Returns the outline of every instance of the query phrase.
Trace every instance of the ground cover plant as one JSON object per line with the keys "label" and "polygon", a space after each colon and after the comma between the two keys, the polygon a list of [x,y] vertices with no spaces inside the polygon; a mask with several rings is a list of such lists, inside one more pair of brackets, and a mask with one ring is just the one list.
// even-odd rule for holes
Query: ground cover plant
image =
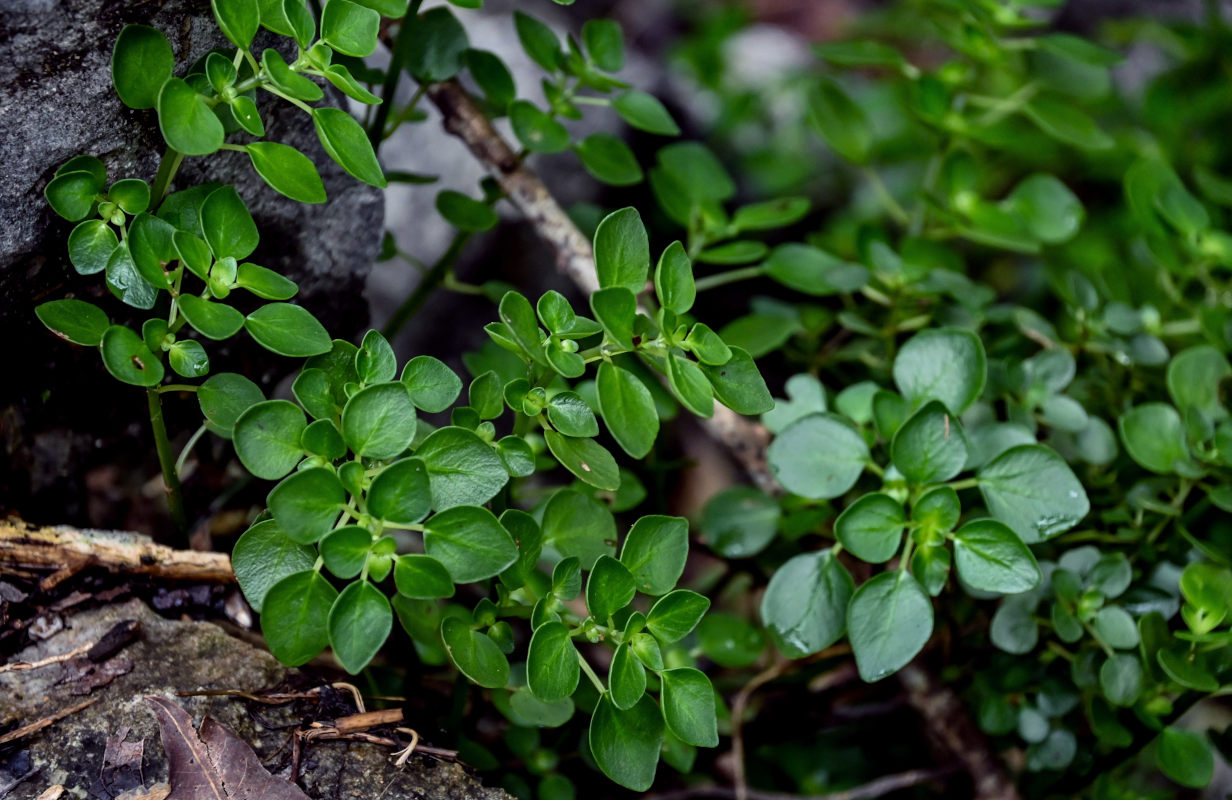
{"label": "ground cover plant", "polygon": [[[626,51],[618,24],[595,17],[563,39],[525,4],[512,20],[521,49],[543,72],[543,104],[523,98],[499,56],[470,47],[463,21],[472,2],[423,9],[404,0],[212,0],[225,45],[193,64],[179,64],[161,31],[133,24],[116,41],[111,67],[118,99],[160,130],[167,148],[156,176],[114,176],[90,153],[63,164],[45,189],[51,208],[73,224],[64,251],[81,280],[106,280],[114,309],[63,297],[33,309],[51,331],[77,346],[98,348],[105,376],[143,388],[173,523],[187,526],[179,473],[203,436],[231,439],[238,464],[270,489],[232,553],[235,573],[275,656],[298,666],[329,648],[340,667],[378,685],[449,667],[486,699],[449,722],[466,755],[522,797],[561,798],[618,787],[749,798],[756,787],[809,795],[859,784],[871,793],[964,791],[980,797],[1173,797],[1211,785],[1230,740],[1223,697],[1232,678],[1232,421],[1224,397],[1232,339],[1226,89],[1221,79],[1229,30],[1215,3],[1200,24],[1120,23],[1099,43],[1051,27],[1055,2],[908,0],[866,15],[852,38],[815,45],[812,61],[757,92],[739,88],[724,44],[743,27],[735,7],[702,12],[671,58],[721,110],[706,143],[687,136],[663,102],[620,79]],[[424,97],[493,174],[472,195],[423,185],[458,233],[383,331],[337,340],[295,300],[295,283],[250,261],[260,232],[234,187],[177,183],[182,160],[239,150],[272,191],[306,204],[327,199],[317,168],[300,151],[264,138],[267,103],[292,104],[345,172],[372,187],[424,178],[382,171],[380,146],[399,125],[421,123]],[[463,284],[453,270],[466,243],[496,226],[506,201],[557,251],[561,285],[536,296],[498,280]],[[397,354],[389,341],[437,288],[489,298],[486,345],[464,357],[469,383],[436,356]],[[680,480],[680,439],[712,436],[749,478],[714,493],[693,520],[673,512],[662,485]],[[530,156],[571,159],[597,181],[635,193],[637,206],[563,212],[523,162]],[[918,713],[919,742],[875,718],[819,718],[826,692],[894,677]],[[288,361],[289,398],[234,372],[211,373],[208,348],[240,333]],[[1146,41],[1160,47],[1168,65],[1133,86],[1118,72],[1123,50]],[[582,112],[613,115],[653,143],[644,154],[613,133],[572,134]],[[167,431],[162,400],[200,405],[199,430]],[[415,665],[398,679],[381,649],[406,634]],[[326,101],[325,86],[368,108],[363,121]],[[393,55],[385,71],[364,62],[382,45]],[[419,89],[399,108],[397,86],[409,78]],[[489,122],[506,118],[518,151]],[[384,256],[414,262],[389,240]]]}

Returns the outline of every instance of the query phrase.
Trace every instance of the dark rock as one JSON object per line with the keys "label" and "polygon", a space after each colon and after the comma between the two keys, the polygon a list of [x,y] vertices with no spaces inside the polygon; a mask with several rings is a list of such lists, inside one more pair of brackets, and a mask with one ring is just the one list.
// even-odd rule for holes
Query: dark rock
{"label": "dark rock", "polygon": [[[134,176],[152,182],[164,147],[153,110],[135,111],[122,105],[111,86],[109,62],[114,40],[125,23],[151,24],[166,34],[176,54],[179,73],[212,48],[225,45],[206,0],[0,0],[0,58],[9,69],[0,89],[0,163],[4,163],[0,197],[0,343],[4,373],[0,383],[0,506],[33,518],[48,516],[67,522],[124,523],[128,519],[90,519],[83,476],[96,465],[115,461],[120,450],[124,468],[144,477],[150,476],[149,442],[132,443],[132,436],[147,437],[141,391],[118,383],[106,373],[95,350],[65,344],[42,329],[32,310],[40,302],[72,295],[98,303],[117,322],[138,325],[151,315],[125,307],[108,294],[101,276],[78,276],[68,262],[65,243],[73,225],[53,215],[42,194],[55,169],[72,156],[91,153],[105,160],[111,180]],[[325,155],[305,114],[268,95],[260,100],[269,140],[288,143],[307,153],[320,169],[330,201],[311,207],[281,197],[260,180],[243,154],[231,152],[186,159],[173,188],[214,181],[234,184],[254,212],[263,242],[251,259],[295,279],[302,289],[297,301],[313,311],[334,336],[351,337],[368,323],[363,284],[378,251],[383,220],[383,193],[351,179]],[[236,346],[209,348],[214,370],[233,369],[269,385],[294,366],[261,350],[241,335]],[[197,426],[195,404],[189,401],[180,415],[189,432]],[[178,412],[169,410],[174,438]],[[258,53],[275,39],[256,43]]]}
{"label": "dark rock", "polygon": [[[61,653],[97,640],[122,619],[140,622],[140,637],[110,659],[130,662],[132,669],[88,694],[98,702],[0,750],[0,788],[28,774],[6,797],[10,800],[31,800],[55,783],[66,787],[65,797],[109,799],[124,791],[168,782],[168,763],[147,695],[162,696],[182,706],[199,726],[206,714],[228,727],[254,750],[264,767],[276,777],[288,777],[292,756],[290,738],[302,715],[341,715],[355,712],[330,693],[318,707],[260,706],[236,697],[216,696],[178,697],[177,692],[223,689],[257,693],[288,684],[305,685],[309,679],[301,672],[280,666],[268,653],[231,637],[211,623],[166,621],[136,600],[70,616],[66,631],[17,655],[17,659],[30,661]],[[313,798],[381,798],[397,800],[509,800],[503,791],[483,787],[458,764],[413,755],[402,769],[391,765],[390,750],[364,742],[314,741],[304,743],[298,784]],[[82,702],[71,693],[76,681],[63,679],[75,673],[56,664],[34,670],[0,674],[0,726],[25,725]]]}

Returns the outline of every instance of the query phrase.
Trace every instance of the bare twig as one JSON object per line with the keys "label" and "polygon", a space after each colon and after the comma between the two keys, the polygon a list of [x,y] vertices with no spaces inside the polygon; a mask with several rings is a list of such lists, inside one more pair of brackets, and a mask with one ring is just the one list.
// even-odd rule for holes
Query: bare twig
{"label": "bare twig", "polygon": [[0,575],[19,569],[53,569],[63,574],[68,564],[74,572],[89,566],[99,566],[117,573],[136,574],[165,579],[231,583],[235,581],[229,558],[224,554],[177,550],[155,543],[146,537],[131,533],[82,530],[65,527],[49,527],[39,528],[14,520],[0,521]]}
{"label": "bare twig", "polygon": [[[492,173],[511,202],[522,212],[537,234],[555,250],[558,269],[588,294],[598,288],[591,245],[568,217],[538,177],[520,160],[461,86],[453,81],[431,85],[427,94],[442,114],[445,130],[462,140],[475,158]],[[969,772],[976,789],[976,800],[1017,800],[1019,795],[986,740],[971,721],[958,696],[919,666],[911,665],[898,673],[911,704],[919,712],[931,734],[944,743]],[[765,427],[716,404],[714,417],[705,421],[705,428],[715,439],[725,445],[758,487],[768,492],[781,491],[768,464],[765,453],[771,437]]]}
{"label": "bare twig", "polygon": [[731,706],[731,733],[734,779],[734,797],[738,800],[749,800],[750,796],[747,781],[745,765],[743,731],[744,717],[753,694],[760,687],[776,679],[789,669],[792,662],[782,659],[776,659],[769,667],[756,675],[735,694]]}
{"label": "bare twig", "polygon": [[[959,770],[955,764],[937,768],[911,770],[882,777],[851,789],[816,795],[800,795],[752,789],[747,790],[747,800],[871,800],[896,791],[943,778]],[[716,798],[720,800],[735,800],[739,795],[734,787],[712,785],[686,788],[680,790],[647,796],[644,800],[693,800],[697,798]]]}
{"label": "bare twig", "polygon": [[85,709],[97,702],[99,698],[92,698],[57,712],[45,718],[21,727],[0,736],[0,745],[19,739],[43,729],[66,717]]}

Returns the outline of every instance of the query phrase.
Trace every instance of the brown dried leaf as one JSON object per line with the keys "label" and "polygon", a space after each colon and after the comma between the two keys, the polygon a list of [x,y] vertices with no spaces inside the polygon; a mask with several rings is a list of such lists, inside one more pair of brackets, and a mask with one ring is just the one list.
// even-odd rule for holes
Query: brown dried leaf
{"label": "brown dried leaf", "polygon": [[225,726],[209,717],[204,719],[199,736],[193,725],[192,718],[175,702],[156,696],[146,696],[153,706],[170,766],[171,793],[166,800],[309,800],[308,796],[292,783],[273,777],[262,765],[250,747]]}

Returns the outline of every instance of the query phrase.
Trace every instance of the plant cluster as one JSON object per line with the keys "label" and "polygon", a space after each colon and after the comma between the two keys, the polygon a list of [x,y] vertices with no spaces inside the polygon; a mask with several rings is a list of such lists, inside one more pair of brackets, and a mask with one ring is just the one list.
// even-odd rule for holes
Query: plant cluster
{"label": "plant cluster", "polygon": [[[1194,702],[1226,693],[1232,676],[1232,417],[1223,398],[1232,333],[1229,157],[1214,104],[1189,111],[1184,132],[1170,98],[1187,81],[1217,82],[1229,30],[1215,10],[1205,27],[1169,30],[1180,65],[1155,77],[1138,103],[1114,86],[1116,51],[1046,26],[1049,2],[908,0],[869,18],[867,38],[816,46],[817,62],[780,88],[801,112],[784,120],[765,100],[726,88],[721,43],[734,26],[705,23],[680,52],[729,115],[716,138],[731,159],[691,140],[665,144],[645,170],[621,138],[601,132],[575,141],[566,124],[588,105],[611,106],[629,126],[662,137],[681,132],[662,103],[615,78],[625,59],[619,26],[594,19],[564,41],[531,15],[515,11],[515,31],[526,54],[544,70],[545,109],[523,99],[498,56],[472,48],[453,11],[392,0],[326,0],[318,19],[301,0],[213,0],[214,15],[233,49],[214,51],[177,78],[168,42],[154,29],[130,25],[118,38],[112,68],[121,101],[156,112],[168,149],[153,187],[131,178],[109,184],[101,161],[85,155],[65,163],[47,187],[48,202],[75,227],[67,251],[79,274],[103,273],[119,301],[158,314],[137,332],[78,299],[40,305],[42,322],[69,342],[96,347],[115,378],[147,389],[154,434],[176,516],[179,465],[205,430],[232,440],[240,463],[256,478],[277,482],[232,559],[274,655],[300,665],[330,646],[345,670],[363,671],[400,621],[425,664],[453,663],[509,720],[508,749],[536,765],[540,797],[572,797],[572,784],[526,730],[567,726],[579,707],[590,717],[583,755],[615,782],[641,792],[653,785],[660,756],[682,772],[737,727],[700,664],[733,681],[776,651],[802,671],[821,669],[845,638],[861,679],[877,682],[910,664],[945,630],[958,683],[994,746],[1024,748],[1022,785],[1035,797],[1091,790],[1101,798],[1135,796],[1139,749],[1176,785],[1204,787],[1227,740],[1175,723]],[[424,284],[487,294],[497,304],[484,349],[466,356],[470,385],[430,355],[399,363],[386,337],[370,330],[359,345],[333,339],[293,298],[294,283],[245,260],[257,247],[256,225],[233,187],[169,188],[182,157],[240,149],[271,188],[302,203],[326,199],[309,158],[264,136],[258,89],[308,112],[326,152],[351,175],[374,186],[423,176],[383,174],[375,152],[435,83],[465,77],[488,118],[507,116],[525,155],[573,151],[590,175],[613,186],[646,184],[675,240],[652,261],[651,237],[634,207],[594,217],[596,285],[581,314],[564,294],[465,286],[452,277],[453,258],[470,235],[494,227],[501,189],[488,181],[480,199],[445,189],[436,207],[459,230],[451,249],[424,273]],[[647,499],[633,462],[656,456],[662,425],[681,411],[710,418],[716,405],[760,419],[771,440],[763,455],[780,490],[733,485],[711,498],[698,523],[720,577],[689,578],[690,521],[653,512],[618,525]],[[775,142],[805,138],[844,198],[817,218],[805,193],[747,202],[726,163],[746,164],[752,184],[783,184],[782,167],[742,150],[741,125]],[[270,399],[246,376],[218,372],[198,384],[166,383],[165,363],[186,380],[210,373],[202,338],[228,340],[242,328],[272,352],[303,360],[289,399]],[[205,420],[176,464],[161,417],[161,393],[195,391]],[[712,328],[706,292],[755,285],[747,313]],[[325,104],[321,80],[374,109],[365,124]],[[388,72],[369,68],[385,15],[398,25]],[[773,400],[755,360],[783,375],[786,399]],[[420,84],[409,104],[393,107],[402,72]],[[253,55],[259,27],[291,41]],[[756,602],[694,591],[720,580]],[[397,317],[401,324],[423,299],[417,290]]]}

